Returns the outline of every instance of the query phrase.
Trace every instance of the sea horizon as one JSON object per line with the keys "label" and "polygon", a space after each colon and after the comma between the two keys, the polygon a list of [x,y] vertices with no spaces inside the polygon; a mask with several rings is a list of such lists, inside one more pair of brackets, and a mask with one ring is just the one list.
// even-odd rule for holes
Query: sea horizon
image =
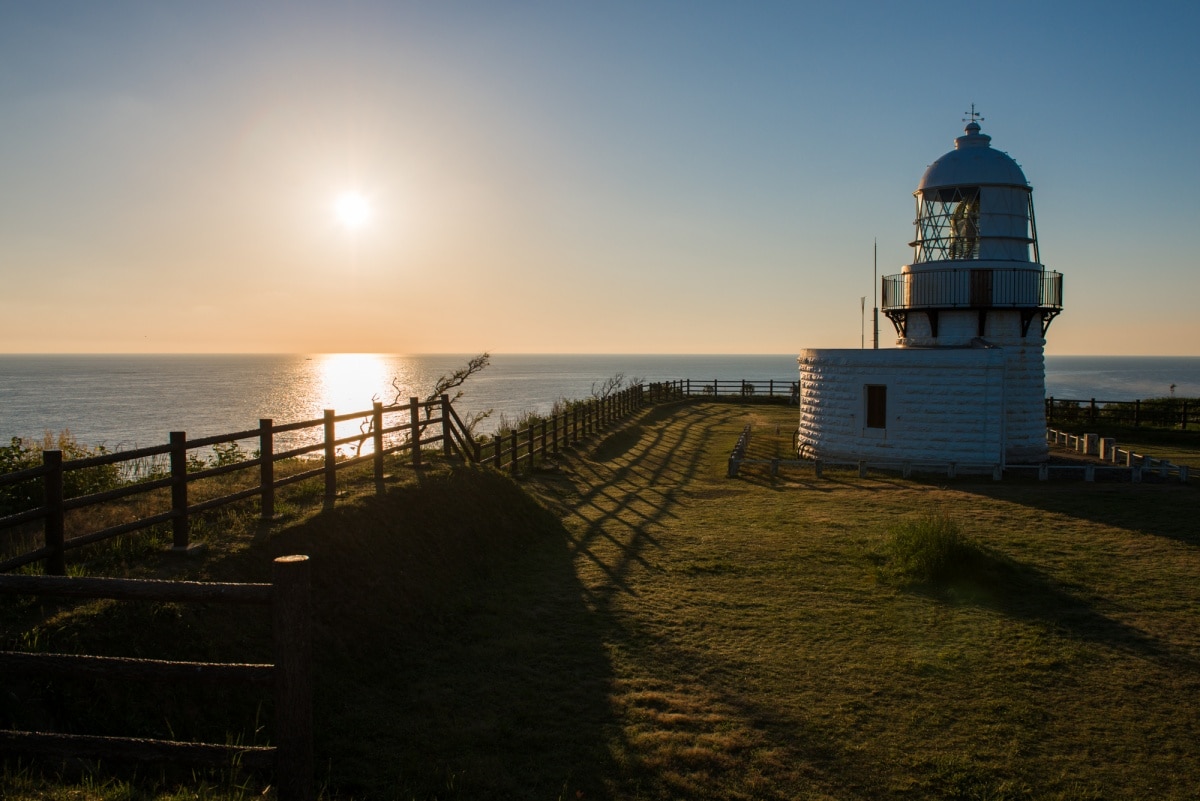
{"label": "sea horizon", "polygon": [[[0,442],[69,430],[81,444],[118,449],[162,444],[172,430],[186,431],[192,438],[255,428],[262,417],[283,423],[317,418],[328,407],[343,413],[368,409],[374,399],[406,402],[410,396],[423,397],[437,378],[462,366],[474,353],[403,355],[380,353],[54,353],[0,354]],[[547,413],[556,402],[590,397],[594,389],[616,375],[624,375],[626,381],[735,380],[789,384],[799,379],[795,354],[493,353],[490,366],[468,380],[456,405],[462,415],[494,410],[479,430],[488,434],[504,419],[511,421],[528,413]],[[1171,396],[1200,398],[1200,357],[1075,355],[1046,355],[1046,393],[1048,397],[1106,402]]]}

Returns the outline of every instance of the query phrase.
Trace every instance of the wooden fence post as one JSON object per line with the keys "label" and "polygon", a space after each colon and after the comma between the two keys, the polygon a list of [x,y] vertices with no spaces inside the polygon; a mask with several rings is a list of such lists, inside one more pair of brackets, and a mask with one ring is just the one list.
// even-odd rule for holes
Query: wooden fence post
{"label": "wooden fence post", "polygon": [[374,401],[372,409],[373,443],[373,466],[377,492],[382,492],[384,477],[383,405],[381,401]]}
{"label": "wooden fence post", "polygon": [[421,450],[420,443],[421,435],[419,423],[420,409],[420,400],[416,397],[410,397],[410,444],[412,452],[412,459],[414,468],[421,469]]}
{"label": "wooden fence post", "polygon": [[548,452],[547,443],[547,421],[543,418],[540,422],[540,448],[543,455],[544,460]]}
{"label": "wooden fence post", "polygon": [[44,496],[43,504],[46,514],[44,529],[45,546],[51,551],[45,562],[46,574],[62,576],[66,576],[64,543],[65,533],[63,488],[64,484],[62,450],[47,450],[43,452],[43,465],[47,470],[43,478]]}
{"label": "wooden fence post", "polygon": [[260,519],[265,520],[271,520],[274,516],[274,489],[273,420],[268,418],[259,419],[260,485]]}
{"label": "wooden fence post", "polygon": [[529,471],[532,472],[534,467],[536,443],[535,426],[531,421],[528,430],[528,449]]}
{"label": "wooden fence post", "polygon": [[325,409],[324,415],[324,503],[326,508],[330,508],[334,505],[336,498],[336,438],[335,411],[331,409]]}
{"label": "wooden fence post", "polygon": [[517,431],[515,427],[511,432],[510,454],[511,460],[511,473],[516,474],[519,470],[519,443]]}
{"label": "wooden fence post", "polygon": [[559,421],[560,415],[554,413],[551,418],[552,434],[552,451],[556,456],[559,452]]}
{"label": "wooden fence post", "polygon": [[313,741],[311,666],[311,569],[308,555],[290,555],[276,558],[273,565],[272,611],[275,660],[277,765],[276,772],[280,801],[310,801],[313,797]]}
{"label": "wooden fence post", "polygon": [[186,444],[186,432],[177,432],[169,433],[171,478],[173,542],[173,551],[187,551],[189,542],[188,493]]}
{"label": "wooden fence post", "polygon": [[451,402],[447,393],[440,396],[441,407],[443,450],[443,455],[448,458],[452,456],[453,452],[453,444],[451,434]]}

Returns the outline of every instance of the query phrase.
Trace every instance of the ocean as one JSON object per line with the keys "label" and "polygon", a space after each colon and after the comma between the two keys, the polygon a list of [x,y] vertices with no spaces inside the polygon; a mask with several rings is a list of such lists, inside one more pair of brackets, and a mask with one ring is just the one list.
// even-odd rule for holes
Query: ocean
{"label": "ocean", "polygon": [[[69,430],[80,444],[113,450],[163,444],[172,430],[184,431],[192,438],[251,429],[264,417],[281,423],[318,418],[327,407],[341,413],[369,409],[374,398],[387,402],[425,395],[437,378],[464,365],[469,355],[314,354],[306,355],[0,355],[0,442]],[[490,366],[467,381],[456,407],[462,415],[492,409],[493,415],[479,430],[491,432],[502,416],[511,421],[528,412],[548,412],[557,400],[590,397],[594,388],[620,373],[628,380],[654,381],[689,378],[695,381],[735,380],[791,382],[797,379],[796,355],[499,355],[493,355]],[[1121,400],[1169,396],[1200,397],[1200,357],[1157,357],[1047,356],[1046,394],[1057,398]]]}

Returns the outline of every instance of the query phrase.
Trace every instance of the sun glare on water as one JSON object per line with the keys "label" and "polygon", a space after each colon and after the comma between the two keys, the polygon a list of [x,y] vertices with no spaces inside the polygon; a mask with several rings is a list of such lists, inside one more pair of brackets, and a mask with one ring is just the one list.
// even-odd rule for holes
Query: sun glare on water
{"label": "sun glare on water", "polygon": [[[370,409],[374,398],[388,383],[385,365],[382,358],[375,354],[351,353],[325,354],[320,360],[320,395],[323,408],[345,413]],[[379,400],[391,401],[390,397]]]}
{"label": "sun glare on water", "polygon": [[368,224],[373,216],[370,202],[362,193],[354,191],[348,191],[340,194],[334,201],[334,212],[337,219],[344,227],[352,230],[361,228]]}

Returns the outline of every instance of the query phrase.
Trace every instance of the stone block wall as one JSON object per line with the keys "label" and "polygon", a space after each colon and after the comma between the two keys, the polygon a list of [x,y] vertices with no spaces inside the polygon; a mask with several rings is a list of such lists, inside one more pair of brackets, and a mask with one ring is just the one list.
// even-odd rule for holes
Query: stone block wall
{"label": "stone block wall", "polygon": [[[801,392],[800,442],[813,455],[828,459],[891,461],[919,461],[994,464],[1002,463],[1006,439],[1006,357],[1001,348],[907,348],[882,350],[805,349],[799,357]],[[886,414],[883,428],[867,426],[866,386],[886,386]],[[1044,449],[1044,427],[1040,434]]]}

